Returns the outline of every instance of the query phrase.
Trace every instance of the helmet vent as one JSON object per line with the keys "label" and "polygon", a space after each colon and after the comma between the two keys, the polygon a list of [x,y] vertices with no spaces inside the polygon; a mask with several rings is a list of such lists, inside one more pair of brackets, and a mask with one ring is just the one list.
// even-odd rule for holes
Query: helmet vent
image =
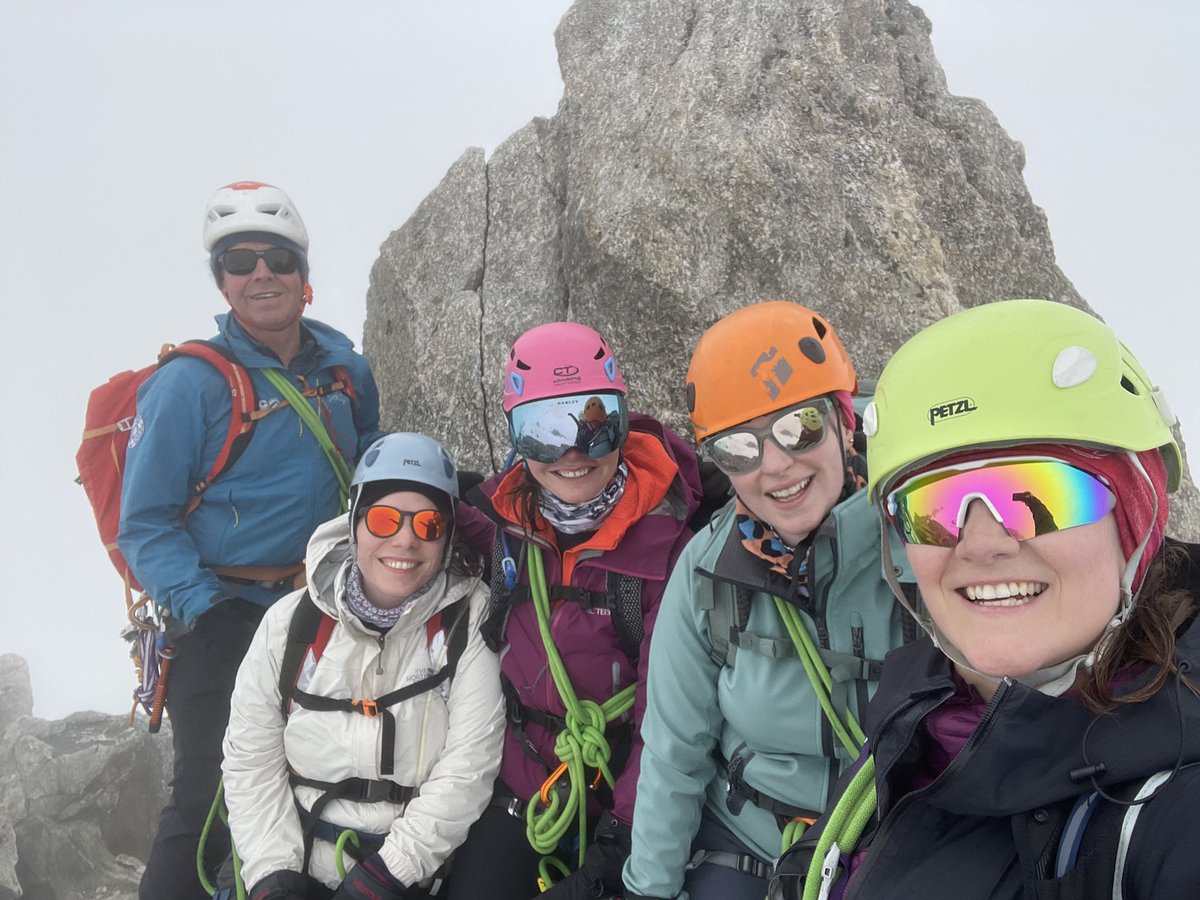
{"label": "helmet vent", "polygon": [[826,356],[824,348],[819,341],[811,337],[804,337],[798,343],[799,348],[805,357],[815,364],[821,364],[825,362]]}
{"label": "helmet vent", "polygon": [[687,407],[689,414],[694,412],[695,408],[696,393],[695,382],[687,382],[685,393]]}
{"label": "helmet vent", "polygon": [[531,370],[531,366],[530,366],[523,361],[519,359],[516,362],[516,367],[524,371],[528,371]]}
{"label": "helmet vent", "polygon": [[1056,356],[1052,369],[1052,379],[1055,386],[1066,389],[1083,384],[1095,375],[1098,364],[1096,358],[1092,352],[1082,346],[1074,345],[1065,348]]}
{"label": "helmet vent", "polygon": [[818,338],[823,340],[827,332],[827,327],[823,321],[814,316],[812,319],[813,326]]}
{"label": "helmet vent", "polygon": [[598,361],[602,359],[605,355],[605,349],[602,345],[597,351],[593,358],[594,360]]}
{"label": "helmet vent", "polygon": [[1129,380],[1127,376],[1122,376],[1120,384],[1125,390],[1134,395],[1138,395],[1138,391],[1135,385]]}
{"label": "helmet vent", "polygon": [[862,426],[863,434],[869,438],[875,436],[878,430],[878,413],[876,403],[872,400],[864,411],[862,418]]}

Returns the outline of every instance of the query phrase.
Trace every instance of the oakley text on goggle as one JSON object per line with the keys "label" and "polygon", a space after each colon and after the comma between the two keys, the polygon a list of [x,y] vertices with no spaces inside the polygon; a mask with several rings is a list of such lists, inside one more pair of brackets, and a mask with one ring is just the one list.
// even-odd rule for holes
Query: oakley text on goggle
{"label": "oakley text on goggle", "polygon": [[252,274],[260,257],[264,260],[272,273],[279,274],[290,274],[297,271],[299,261],[292,251],[277,247],[272,247],[266,250],[256,250],[245,248],[238,248],[225,251],[220,257],[220,262],[226,273],[237,276]]}
{"label": "oakley text on goggle", "polygon": [[1016,539],[1022,541],[1044,534],[1100,521],[1116,506],[1115,496],[1097,477],[1058,460],[1046,458],[1015,458],[1000,460],[985,460],[930,471],[918,476],[887,495],[886,514],[905,543],[952,547],[957,543],[972,500],[982,500],[995,519]]}
{"label": "oakley text on goggle", "polygon": [[815,398],[773,414],[767,423],[759,428],[740,426],[704,440],[702,447],[710,459],[727,475],[741,475],[757,469],[762,460],[764,440],[770,437],[786,454],[800,456],[820,446],[829,434],[825,416],[833,407],[827,398]]}
{"label": "oakley text on goggle", "polygon": [[447,531],[447,521],[445,515],[437,509],[428,509],[417,511],[403,511],[386,505],[376,505],[368,508],[364,515],[367,530],[377,538],[389,538],[395,535],[401,530],[406,519],[411,520],[413,533],[420,540],[430,542],[439,540]]}
{"label": "oakley text on goggle", "polygon": [[511,438],[516,452],[525,459],[549,464],[557,461],[570,450],[577,450],[592,458],[601,458],[617,450],[624,444],[628,431],[628,412],[623,395],[613,392],[572,394],[532,401],[513,408],[508,414]]}

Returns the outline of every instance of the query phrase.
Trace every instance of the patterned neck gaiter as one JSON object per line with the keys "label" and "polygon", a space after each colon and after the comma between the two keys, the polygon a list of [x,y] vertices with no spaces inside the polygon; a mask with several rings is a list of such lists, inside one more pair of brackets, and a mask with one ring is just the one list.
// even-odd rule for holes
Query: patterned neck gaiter
{"label": "patterned neck gaiter", "polygon": [[554,529],[565,534],[574,534],[597,529],[616,506],[624,492],[628,471],[628,465],[622,460],[619,464],[613,478],[597,497],[582,503],[573,504],[562,500],[544,488],[540,492],[539,511]]}
{"label": "patterned neck gaiter", "polygon": [[346,583],[346,599],[351,612],[363,622],[382,631],[386,631],[393,627],[407,608],[418,598],[426,593],[436,580],[436,576],[418,589],[398,606],[391,609],[385,609],[375,606],[367,597],[362,585],[362,574],[357,562],[351,564]]}
{"label": "patterned neck gaiter", "polygon": [[[740,534],[743,545],[751,554],[766,561],[772,570],[786,577],[792,577],[791,568],[796,549],[786,544],[771,525],[758,518],[738,497],[735,502],[735,522]],[[852,445],[844,447],[846,458],[846,479],[838,503],[866,485],[866,470],[864,462]],[[803,583],[797,587],[807,596],[806,580],[807,576],[806,563],[801,559],[796,575]],[[807,537],[803,544],[807,546]]]}

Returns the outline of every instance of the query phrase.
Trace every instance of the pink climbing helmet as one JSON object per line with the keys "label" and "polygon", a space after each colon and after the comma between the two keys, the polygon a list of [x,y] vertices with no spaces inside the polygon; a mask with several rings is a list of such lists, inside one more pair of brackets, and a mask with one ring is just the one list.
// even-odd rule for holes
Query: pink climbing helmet
{"label": "pink climbing helmet", "polygon": [[598,332],[582,324],[573,322],[554,322],[537,326],[527,331],[516,340],[509,352],[504,376],[503,409],[506,414],[519,405],[538,399],[589,392],[615,392],[625,395],[627,389],[610,347]]}
{"label": "pink climbing helmet", "polygon": [[626,387],[610,347],[599,333],[579,323],[559,322],[536,326],[517,339],[510,351],[505,370],[503,404],[513,448],[523,459],[552,464],[570,450],[576,450],[598,459],[620,449],[629,433],[628,412],[625,397]]}

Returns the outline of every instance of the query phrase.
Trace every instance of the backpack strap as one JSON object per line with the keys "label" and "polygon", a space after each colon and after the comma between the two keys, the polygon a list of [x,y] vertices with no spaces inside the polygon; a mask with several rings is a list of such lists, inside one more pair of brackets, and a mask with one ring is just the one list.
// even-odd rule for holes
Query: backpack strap
{"label": "backpack strap", "polygon": [[645,633],[642,605],[643,579],[634,576],[608,571],[606,580],[607,584],[606,600],[619,641],[625,654],[636,667],[639,659],[640,649]]}
{"label": "backpack strap", "polygon": [[335,624],[333,619],[322,612],[312,599],[307,589],[302,596],[289,624],[284,652],[281,663],[279,687],[282,711],[285,718],[289,715],[294,693],[309,649],[314,647],[314,658],[319,660]]}
{"label": "backpack strap", "polygon": [[[1110,802],[1097,792],[1091,792],[1052,807],[1038,809],[1015,817],[1013,827],[1026,884],[1032,884],[1036,900],[1090,900],[1101,897],[1119,900],[1123,897],[1123,882],[1129,848],[1139,815],[1145,804],[1126,804]],[[1144,799],[1171,776],[1171,770],[1166,770],[1109,789],[1111,795],[1124,802]]]}
{"label": "backpack strap", "polygon": [[[710,657],[717,665],[733,667],[739,649],[751,651],[770,658],[781,659],[797,657],[797,651],[788,638],[771,638],[755,634],[746,630],[753,600],[753,592],[744,586],[718,580],[713,586],[711,606],[707,607],[711,648]],[[703,598],[700,607],[705,608]]]}
{"label": "backpack strap", "polygon": [[394,774],[395,718],[389,708],[410,698],[435,689],[453,676],[466,643],[469,626],[468,598],[464,597],[440,611],[439,630],[441,621],[450,620],[447,630],[447,662],[442,668],[428,676],[375,699],[332,698],[311,694],[293,686],[291,699],[302,708],[314,711],[330,711],[356,713],[372,718],[382,717],[382,739],[380,755],[380,774],[388,775]]}
{"label": "backpack strap", "polygon": [[230,393],[232,412],[224,441],[212,468],[205,478],[192,487],[192,497],[185,510],[185,517],[199,505],[201,494],[212,482],[237,461],[249,444],[257,418],[255,393],[248,370],[238,360],[230,349],[214,342],[202,340],[187,341],[160,355],[159,367],[176,358],[186,356],[204,360],[214,367],[224,378]]}
{"label": "backpack strap", "polygon": [[[555,586],[550,589],[553,599],[577,603],[585,609],[602,608],[609,610],[622,651],[636,667],[645,631],[642,609],[643,578],[609,571],[606,575],[606,590],[602,592],[569,586]],[[510,588],[504,566],[504,559],[524,558],[526,554],[516,551],[508,557],[498,528],[492,551],[490,591],[488,609],[481,629],[485,642],[496,653],[503,645],[508,618],[514,604],[531,601],[532,597],[528,584],[516,584]]]}

